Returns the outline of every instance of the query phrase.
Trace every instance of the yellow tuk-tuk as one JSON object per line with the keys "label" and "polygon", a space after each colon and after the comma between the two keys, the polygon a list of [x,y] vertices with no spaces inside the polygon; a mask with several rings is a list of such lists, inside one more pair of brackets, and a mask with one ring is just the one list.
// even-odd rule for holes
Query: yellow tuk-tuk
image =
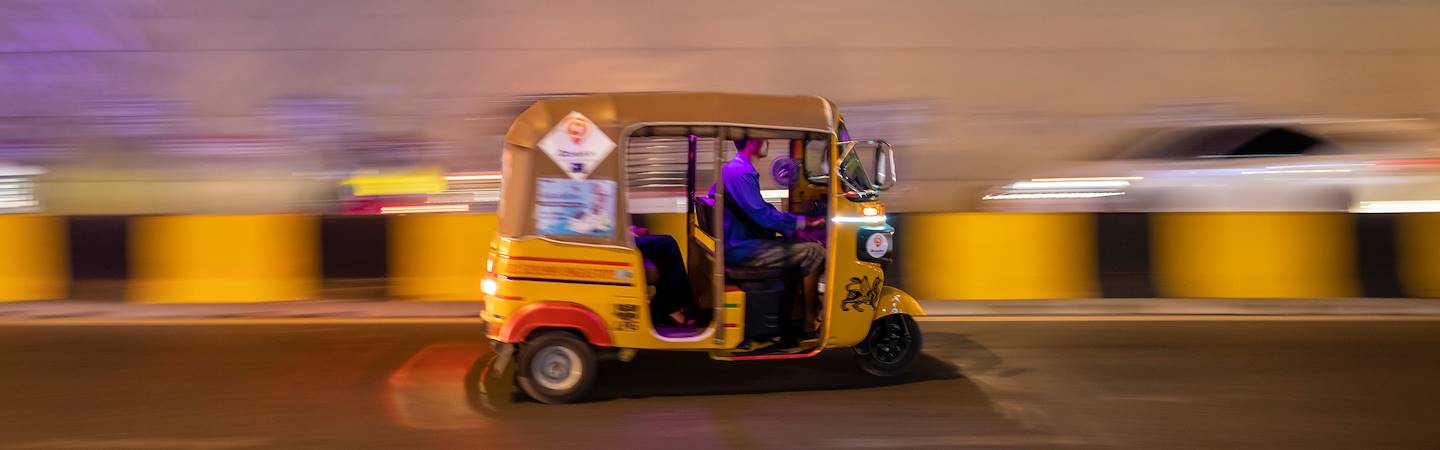
{"label": "yellow tuk-tuk", "polygon": [[[527,395],[546,404],[579,400],[595,382],[598,356],[628,361],[640,350],[703,351],[720,360],[802,359],[835,348],[852,348],[865,371],[888,377],[903,372],[920,353],[921,335],[914,318],[924,313],[910,295],[884,284],[884,267],[891,262],[893,232],[877,194],[895,182],[892,149],[882,141],[851,141],[835,105],[822,97],[689,93],[595,94],[539,101],[518,116],[505,137],[498,233],[491,245],[483,287],[487,333],[505,364],[515,357],[516,382]],[[812,238],[824,244],[826,258],[818,286],[809,286],[791,270],[726,266],[723,226],[728,209],[722,182],[711,193],[695,194],[720,178],[733,141],[740,138],[784,142],[789,150],[771,168],[788,213],[825,219]],[[655,203],[656,193],[686,219],[677,241],[688,248],[685,268],[658,268],[685,271],[694,289],[694,303],[708,313],[688,326],[657,326],[649,307],[657,268],[647,266],[630,231],[631,214]],[[799,312],[807,301],[815,305],[807,327]],[[668,150],[654,142],[675,142]],[[818,293],[817,298],[804,298],[803,292]]]}

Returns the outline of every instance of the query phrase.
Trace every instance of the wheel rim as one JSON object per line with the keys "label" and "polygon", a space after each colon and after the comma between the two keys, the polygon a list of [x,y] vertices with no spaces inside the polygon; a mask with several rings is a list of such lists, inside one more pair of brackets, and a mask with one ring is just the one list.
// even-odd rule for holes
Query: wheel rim
{"label": "wheel rim", "polygon": [[561,346],[552,346],[540,350],[532,359],[530,370],[531,376],[540,386],[549,390],[562,391],[575,387],[580,381],[582,374],[582,365],[580,357],[574,350]]}
{"label": "wheel rim", "polygon": [[885,364],[891,364],[899,361],[910,347],[912,343],[910,332],[901,320],[886,320],[877,331],[872,347],[872,354],[876,361]]}

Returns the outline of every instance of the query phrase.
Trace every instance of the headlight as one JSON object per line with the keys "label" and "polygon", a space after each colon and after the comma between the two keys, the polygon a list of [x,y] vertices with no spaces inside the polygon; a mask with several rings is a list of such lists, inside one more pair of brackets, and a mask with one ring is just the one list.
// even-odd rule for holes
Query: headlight
{"label": "headlight", "polygon": [[494,279],[488,278],[482,279],[481,288],[482,292],[486,295],[494,296],[498,290],[498,285]]}

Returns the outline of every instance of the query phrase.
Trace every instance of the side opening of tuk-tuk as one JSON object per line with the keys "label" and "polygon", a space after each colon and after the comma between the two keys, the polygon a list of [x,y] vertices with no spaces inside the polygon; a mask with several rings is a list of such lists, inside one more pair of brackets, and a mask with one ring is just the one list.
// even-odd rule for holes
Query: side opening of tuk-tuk
{"label": "side opening of tuk-tuk", "polygon": [[[738,355],[762,350],[773,352],[820,349],[818,328],[813,325],[822,307],[815,295],[801,296],[800,292],[814,292],[815,286],[806,287],[800,273],[794,270],[730,266],[725,263],[724,225],[730,212],[725,197],[722,167],[733,158],[736,138],[764,139],[781,149],[759,162],[757,171],[771,172],[772,177],[762,177],[765,199],[787,211],[825,217],[825,187],[807,182],[796,183],[808,147],[813,155],[823,154],[834,142],[831,134],[809,130],[790,130],[735,126],[662,126],[639,127],[624,138],[632,156],[627,166],[631,199],[644,198],[661,207],[641,208],[641,212],[671,212],[682,206],[686,225],[676,239],[686,244],[688,256],[685,271],[694,290],[693,304],[703,313],[696,324],[689,327],[657,324],[654,332],[659,339],[674,342],[710,339],[710,347]],[[672,156],[683,150],[683,165]],[[656,142],[669,142],[668,152]],[[676,135],[682,136],[683,146],[674,139]],[[739,333],[715,332],[728,329]]]}

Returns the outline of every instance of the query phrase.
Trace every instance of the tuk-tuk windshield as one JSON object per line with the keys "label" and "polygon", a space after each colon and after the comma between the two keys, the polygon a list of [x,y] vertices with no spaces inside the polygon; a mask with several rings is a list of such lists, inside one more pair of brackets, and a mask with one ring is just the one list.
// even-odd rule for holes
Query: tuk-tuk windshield
{"label": "tuk-tuk windshield", "polygon": [[848,143],[842,143],[842,153],[838,169],[838,173],[841,179],[843,188],[849,193],[866,197],[875,197],[876,192],[863,164],[854,148],[854,142]]}

